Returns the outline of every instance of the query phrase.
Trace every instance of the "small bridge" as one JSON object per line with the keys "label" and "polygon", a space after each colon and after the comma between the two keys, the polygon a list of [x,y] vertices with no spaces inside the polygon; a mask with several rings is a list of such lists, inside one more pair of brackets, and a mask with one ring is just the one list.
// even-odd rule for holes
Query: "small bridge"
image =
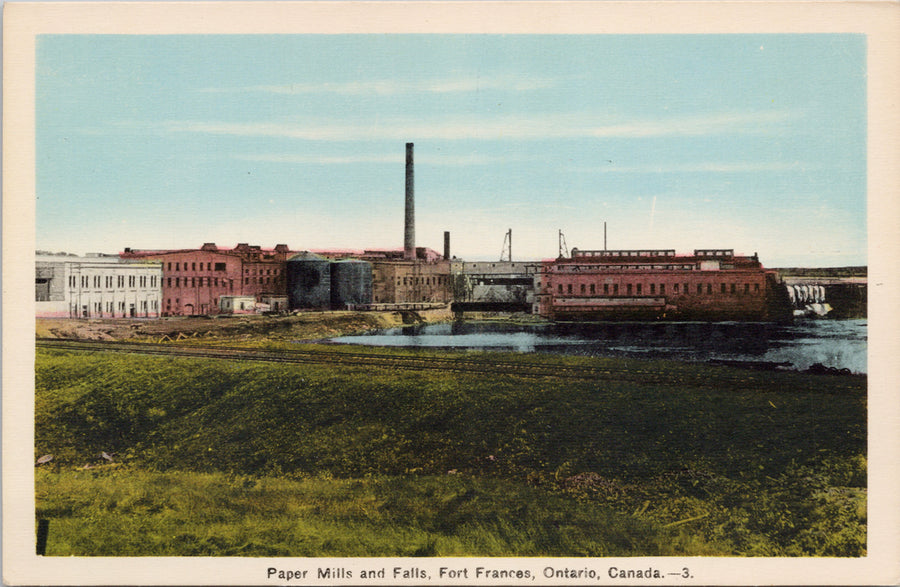
{"label": "small bridge", "polygon": [[469,301],[467,302],[459,301],[451,303],[451,309],[454,313],[467,312],[522,312],[531,313],[532,307],[530,303],[513,301]]}

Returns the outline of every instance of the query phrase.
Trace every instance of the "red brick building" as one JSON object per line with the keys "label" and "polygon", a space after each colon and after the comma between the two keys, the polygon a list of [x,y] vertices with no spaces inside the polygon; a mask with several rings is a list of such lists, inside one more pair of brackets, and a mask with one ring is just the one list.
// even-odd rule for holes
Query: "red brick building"
{"label": "red brick building", "polygon": [[538,310],[542,316],[557,320],[656,319],[715,320],[762,320],[779,319],[782,312],[782,297],[775,272],[765,270],[756,256],[735,256],[731,249],[695,250],[692,255],[676,255],[674,250],[581,251],[573,248],[571,257],[544,261],[537,283]]}
{"label": "red brick building", "polygon": [[285,262],[293,253],[286,245],[280,244],[273,249],[267,249],[242,243],[232,249],[220,248],[213,243],[206,243],[199,249],[159,250],[136,250],[128,248],[119,255],[123,259],[144,259],[161,262],[163,271],[162,284],[162,305],[161,312],[162,316],[213,314],[219,313],[219,298],[224,295],[252,296],[258,300],[264,297],[286,296]]}

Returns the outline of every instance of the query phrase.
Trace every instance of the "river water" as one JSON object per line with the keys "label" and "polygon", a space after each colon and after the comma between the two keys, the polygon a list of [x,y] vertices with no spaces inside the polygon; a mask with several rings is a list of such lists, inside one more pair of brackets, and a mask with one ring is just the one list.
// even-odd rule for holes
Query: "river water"
{"label": "river water", "polygon": [[769,323],[645,322],[569,323],[522,325],[488,322],[461,322],[404,327],[330,339],[332,343],[416,348],[497,350],[519,352],[542,352],[601,357],[630,357],[661,358],[688,361],[742,361],[785,364],[779,368],[804,370],[815,364],[837,369],[848,369],[854,373],[867,373],[867,320],[821,320],[799,320],[790,326]]}

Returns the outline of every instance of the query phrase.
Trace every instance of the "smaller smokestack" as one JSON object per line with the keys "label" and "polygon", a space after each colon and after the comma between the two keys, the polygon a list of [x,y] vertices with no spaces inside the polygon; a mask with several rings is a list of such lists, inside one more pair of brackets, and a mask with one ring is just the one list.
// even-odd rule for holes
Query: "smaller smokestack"
{"label": "smaller smokestack", "polygon": [[450,260],[450,232],[445,230],[444,235],[444,249],[443,260]]}
{"label": "smaller smokestack", "polygon": [[406,143],[406,168],[405,215],[404,254],[404,259],[412,260],[416,259],[415,234],[414,205],[414,170],[413,143]]}

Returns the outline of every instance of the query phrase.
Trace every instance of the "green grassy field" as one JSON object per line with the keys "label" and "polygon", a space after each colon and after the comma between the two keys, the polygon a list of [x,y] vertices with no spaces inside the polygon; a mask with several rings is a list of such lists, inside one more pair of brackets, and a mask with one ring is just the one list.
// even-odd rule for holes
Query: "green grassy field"
{"label": "green grassy field", "polygon": [[[866,553],[866,378],[788,373],[760,373],[713,366],[674,363],[512,355],[503,359],[611,366],[618,374],[596,382],[348,367],[243,363],[213,360],[37,350],[35,457],[51,453],[55,459],[36,470],[37,517],[51,520],[48,555],[416,556],[495,555],[615,556],[646,555],[858,556]],[[465,353],[489,363],[496,355]],[[98,456],[101,451],[114,454],[113,465]]]}

